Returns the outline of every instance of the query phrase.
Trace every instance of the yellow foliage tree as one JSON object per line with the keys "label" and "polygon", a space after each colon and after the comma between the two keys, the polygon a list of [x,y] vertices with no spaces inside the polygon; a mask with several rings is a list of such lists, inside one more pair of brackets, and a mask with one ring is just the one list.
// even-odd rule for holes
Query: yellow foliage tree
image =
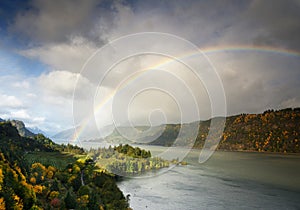
{"label": "yellow foliage tree", "polygon": [[54,174],[54,172],[52,171],[48,171],[47,176],[48,179],[52,179]]}
{"label": "yellow foliage tree", "polygon": [[1,210],[5,210],[6,209],[5,206],[5,201],[3,197],[1,197],[0,200],[0,208]]}
{"label": "yellow foliage tree", "polygon": [[2,168],[0,168],[0,190],[2,190],[3,180],[4,176],[2,170]]}
{"label": "yellow foliage tree", "polygon": [[16,204],[16,208],[14,209],[17,209],[20,210],[18,209],[22,210],[23,208],[23,203],[19,196],[18,195],[14,195],[13,198]]}
{"label": "yellow foliage tree", "polygon": [[50,201],[51,200],[58,197],[59,196],[59,192],[57,191],[52,191],[49,196]]}
{"label": "yellow foliage tree", "polygon": [[86,207],[89,201],[89,196],[87,195],[83,195],[81,196],[77,199],[77,203],[78,202],[80,206],[85,207]]}
{"label": "yellow foliage tree", "polygon": [[35,185],[33,188],[35,193],[40,194],[42,194],[43,190],[43,186],[41,185]]}
{"label": "yellow foliage tree", "polygon": [[30,183],[35,184],[36,184],[36,178],[35,177],[31,177],[30,179]]}

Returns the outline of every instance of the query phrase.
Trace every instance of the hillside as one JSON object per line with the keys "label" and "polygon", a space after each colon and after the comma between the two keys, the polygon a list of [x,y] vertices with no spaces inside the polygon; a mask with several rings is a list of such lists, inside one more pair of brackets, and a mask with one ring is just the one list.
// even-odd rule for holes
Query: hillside
{"label": "hillside", "polygon": [[0,209],[128,209],[128,203],[122,193],[117,186],[115,178],[107,174],[101,172],[97,172],[98,169],[92,161],[86,158],[87,156],[81,148],[70,145],[59,145],[40,134],[30,138],[20,136],[16,128],[9,122],[0,122]]}
{"label": "hillside", "polygon": [[[257,151],[280,152],[287,152],[296,153],[300,152],[299,143],[300,127],[300,108],[295,109],[286,109],[277,111],[269,110],[261,114],[241,114],[236,116],[228,117],[226,120],[226,124],[219,147],[222,150],[244,150]],[[203,140],[207,134],[207,126],[201,126],[201,134],[205,136],[197,139],[195,147],[200,149],[203,144]]]}
{"label": "hillside", "polygon": [[4,122],[6,121],[11,123],[17,130],[20,136],[25,137],[33,137],[38,134],[42,134],[46,136],[48,135],[43,131],[37,127],[29,128],[31,127],[26,127],[23,121],[17,120],[5,120],[0,118],[0,122]]}
{"label": "hillside", "polygon": [[24,123],[22,121],[18,120],[4,120],[0,118],[0,122],[6,122],[6,121],[11,123],[17,130],[20,136],[25,137],[34,137],[35,135],[35,133],[31,132],[30,129],[26,128]]}
{"label": "hillside", "polygon": [[16,120],[10,120],[10,122],[13,126],[17,128],[18,132],[21,135],[19,136],[26,137],[33,137],[35,134],[30,131],[26,128],[24,123],[22,121]]}
{"label": "hillside", "polygon": [[[232,116],[226,118],[226,124],[218,149],[222,150],[237,151],[243,150],[254,151],[283,152],[297,153],[300,152],[299,142],[300,128],[300,108],[294,109],[285,109],[276,111],[270,110],[260,114],[243,114]],[[194,144],[184,139],[185,134],[182,135],[182,139],[174,143],[182,126],[179,124],[167,124],[161,135],[153,141],[148,143],[149,145],[170,146],[184,146],[188,145],[198,149],[202,148],[209,131],[211,120],[210,120],[184,124],[184,126],[193,126],[199,122],[199,131]],[[136,139],[127,139],[121,136],[116,129],[112,134],[106,137],[107,142],[119,143],[136,142]],[[139,140],[138,143],[145,141],[152,136],[158,135],[154,132],[153,132]],[[123,127],[122,132],[130,133],[132,129]],[[143,130],[144,128],[139,129]]]}

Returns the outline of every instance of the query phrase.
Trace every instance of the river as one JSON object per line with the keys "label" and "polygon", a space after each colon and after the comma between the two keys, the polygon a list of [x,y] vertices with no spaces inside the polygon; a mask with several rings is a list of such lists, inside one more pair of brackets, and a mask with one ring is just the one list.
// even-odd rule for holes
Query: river
{"label": "river", "polygon": [[[126,179],[118,184],[124,195],[130,194],[130,206],[135,210],[149,209],[150,210],[173,210],[224,209],[300,209],[300,155],[289,155],[258,153],[240,152],[216,152],[208,161],[203,164],[198,164],[199,151],[193,149],[185,159],[189,164],[186,166],[177,166],[163,173],[153,176],[142,178],[134,178]],[[163,150],[165,148],[159,147],[149,147],[153,153]]]}

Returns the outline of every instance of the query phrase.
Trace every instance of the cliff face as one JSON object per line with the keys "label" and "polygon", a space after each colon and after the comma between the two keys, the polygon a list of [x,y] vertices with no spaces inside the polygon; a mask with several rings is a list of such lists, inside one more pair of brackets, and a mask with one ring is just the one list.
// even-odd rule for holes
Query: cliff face
{"label": "cliff face", "polygon": [[35,134],[31,132],[26,128],[24,123],[22,121],[16,120],[12,120],[10,121],[13,126],[16,127],[17,131],[18,130],[20,136],[25,137],[34,137],[35,135]]}

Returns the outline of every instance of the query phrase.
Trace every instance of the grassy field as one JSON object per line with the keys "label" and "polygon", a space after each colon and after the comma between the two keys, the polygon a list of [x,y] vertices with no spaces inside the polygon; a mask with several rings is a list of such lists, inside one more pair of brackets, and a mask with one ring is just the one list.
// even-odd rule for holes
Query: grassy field
{"label": "grassy field", "polygon": [[30,165],[34,163],[38,162],[46,166],[52,165],[53,166],[57,168],[62,170],[66,168],[66,167],[69,163],[73,163],[78,159],[74,155],[69,153],[51,152],[30,152],[25,155],[25,161],[27,161]]}

